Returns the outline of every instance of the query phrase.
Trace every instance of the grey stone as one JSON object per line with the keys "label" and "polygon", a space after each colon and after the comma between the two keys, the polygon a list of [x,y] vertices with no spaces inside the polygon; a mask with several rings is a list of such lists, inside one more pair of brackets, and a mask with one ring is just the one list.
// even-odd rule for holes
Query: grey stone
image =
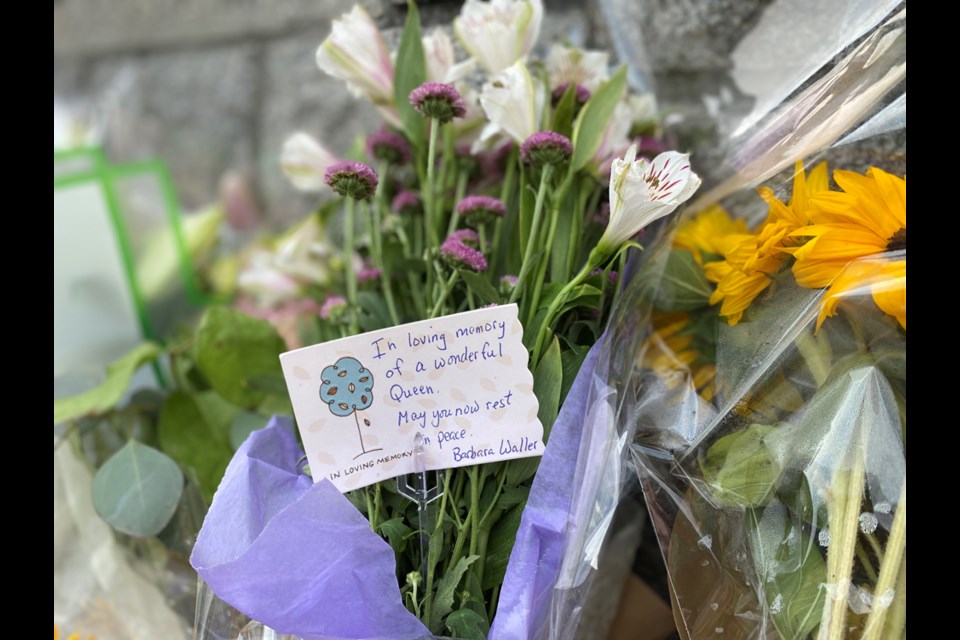
{"label": "grey stone", "polygon": [[330,29],[317,29],[273,42],[266,47],[263,68],[262,106],[259,119],[257,176],[269,219],[276,221],[291,222],[310,212],[316,205],[319,196],[301,194],[290,185],[280,170],[279,155],[282,144],[294,132],[301,130],[310,134],[336,155],[346,155],[357,136],[375,131],[380,121],[377,111],[368,101],[351,95],[342,81],[327,75],[317,67],[314,53]]}
{"label": "grey stone", "polygon": [[191,51],[111,58],[93,65],[85,101],[101,131],[100,135],[109,161],[120,163],[157,159],[166,163],[183,204],[190,209],[215,201],[221,175],[228,170],[249,170],[253,165],[255,153],[259,49],[255,44],[206,49],[200,57]]}

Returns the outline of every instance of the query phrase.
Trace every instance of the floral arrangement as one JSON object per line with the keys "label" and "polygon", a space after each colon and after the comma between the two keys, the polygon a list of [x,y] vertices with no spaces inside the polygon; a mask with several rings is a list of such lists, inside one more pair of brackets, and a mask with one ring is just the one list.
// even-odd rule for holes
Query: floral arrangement
{"label": "floral arrangement", "polygon": [[[126,421],[136,425],[125,445],[101,459],[93,490],[100,514],[119,530],[135,536],[154,536],[176,521],[185,479],[211,507],[190,560],[218,596],[255,619],[301,637],[446,634],[485,638],[506,590],[511,611],[501,628],[540,625],[544,606],[514,595],[550,568],[511,560],[515,540],[527,536],[521,557],[537,543],[559,555],[566,522],[550,514],[555,540],[535,541],[547,527],[527,500],[560,499],[571,487],[536,493],[534,483],[556,483],[581,445],[575,436],[586,385],[574,382],[618,298],[629,252],[646,226],[669,215],[700,187],[687,155],[663,148],[653,96],[628,93],[625,68],[610,75],[607,53],[554,44],[542,61],[531,59],[543,16],[541,0],[467,1],[452,28],[469,57],[457,62],[452,40],[442,28],[424,36],[413,2],[399,45],[392,53],[367,12],[359,5],[336,22],[315,56],[321,70],[344,81],[352,94],[375,105],[385,122],[361,147],[340,157],[303,132],[293,135],[282,148],[280,165],[295,187],[336,196],[276,242],[250,250],[238,277],[238,308],[210,308],[194,334],[179,336],[165,347],[147,343],[114,365],[102,387],[55,405],[55,421]],[[517,303],[548,451],[538,474],[539,457],[441,471],[442,497],[431,506],[426,523],[391,481],[341,495],[326,482],[312,483],[299,464],[302,451],[283,417],[292,415],[276,356],[285,349],[482,307]],[[174,390],[126,404],[120,400],[135,368],[153,362],[168,362]],[[353,579],[379,585],[375,600],[357,600],[365,615],[349,615],[333,592]],[[317,585],[318,561],[338,563],[361,547],[377,562],[345,566]],[[325,551],[303,557],[308,532]],[[135,478],[136,469],[149,469],[155,481],[149,487]]]}
{"label": "floral arrangement", "polygon": [[644,450],[639,467],[672,580],[679,627],[694,637],[720,629],[744,638],[772,632],[783,638],[898,638],[905,631],[906,469],[906,180],[873,166],[864,173],[829,169],[823,161],[808,172],[798,162],[788,200],[765,185],[757,191],[769,209],[765,220],[752,229],[716,204],[687,217],[638,273],[638,287],[653,330],[638,353],[638,377],[650,404],[638,410],[638,445]]}

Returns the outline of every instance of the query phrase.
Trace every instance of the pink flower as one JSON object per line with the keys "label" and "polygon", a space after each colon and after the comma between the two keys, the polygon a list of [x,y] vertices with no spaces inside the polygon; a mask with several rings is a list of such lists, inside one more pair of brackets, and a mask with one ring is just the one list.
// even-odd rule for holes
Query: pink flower
{"label": "pink flower", "polygon": [[409,100],[412,106],[426,118],[435,118],[441,123],[445,123],[455,118],[462,118],[466,113],[466,105],[457,89],[453,85],[436,82],[425,82],[410,93]]}
{"label": "pink flower", "polygon": [[479,272],[484,271],[489,267],[486,258],[479,250],[467,244],[467,242],[478,242],[478,237],[475,231],[467,229],[455,231],[440,245],[440,253],[443,258],[454,267],[464,267]]}
{"label": "pink flower", "polygon": [[331,166],[325,171],[324,180],[329,186],[340,195],[358,200],[369,200],[375,194],[378,183],[377,175],[370,167],[363,163],[351,161],[342,161]]}
{"label": "pink flower", "polygon": [[569,139],[561,134],[551,131],[540,131],[528,137],[521,146],[520,153],[525,162],[537,165],[558,164],[566,161],[572,154],[573,148]]}

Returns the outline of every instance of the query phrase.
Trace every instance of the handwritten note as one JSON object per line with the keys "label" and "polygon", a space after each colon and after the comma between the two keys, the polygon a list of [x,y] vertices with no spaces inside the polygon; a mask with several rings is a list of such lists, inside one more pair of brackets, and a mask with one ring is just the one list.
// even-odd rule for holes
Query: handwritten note
{"label": "handwritten note", "polygon": [[423,435],[427,468],[432,470],[542,455],[544,446],[532,376],[527,367],[528,354],[521,341],[523,331],[516,305],[503,305],[422,321],[324,343],[281,354],[281,363],[314,480],[328,479],[343,492],[414,471],[413,446],[416,432]]}

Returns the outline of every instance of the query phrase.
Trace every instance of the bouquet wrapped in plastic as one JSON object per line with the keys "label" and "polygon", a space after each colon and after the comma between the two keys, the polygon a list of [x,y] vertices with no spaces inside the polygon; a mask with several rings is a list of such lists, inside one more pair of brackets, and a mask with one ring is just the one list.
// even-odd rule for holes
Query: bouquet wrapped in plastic
{"label": "bouquet wrapped in plastic", "polygon": [[[905,10],[895,5],[857,16],[835,58],[807,61],[827,64],[790,88],[793,92],[775,108],[747,122],[731,140],[727,179],[695,202],[651,251],[648,247],[627,295],[642,325],[621,399],[621,418],[632,435],[631,452],[665,559],[676,622],[682,638],[905,638],[906,610],[906,281],[905,80]],[[840,3],[837,14],[857,3]]]}

